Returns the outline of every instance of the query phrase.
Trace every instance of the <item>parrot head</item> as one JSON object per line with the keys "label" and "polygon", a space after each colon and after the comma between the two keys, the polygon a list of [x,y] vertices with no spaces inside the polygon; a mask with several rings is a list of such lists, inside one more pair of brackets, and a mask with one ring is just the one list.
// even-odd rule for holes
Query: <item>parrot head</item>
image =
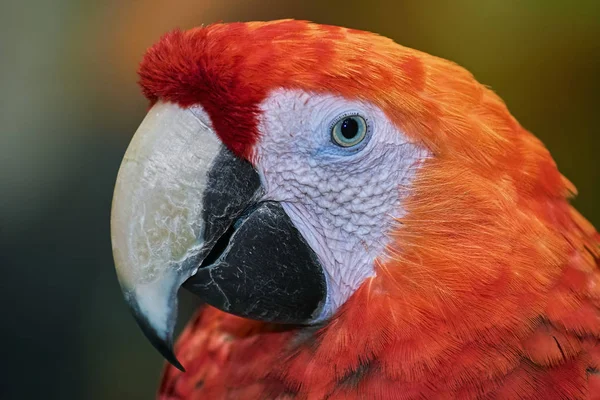
{"label": "parrot head", "polygon": [[[557,202],[573,190],[558,172],[546,149],[512,117],[501,100],[458,65],[402,46],[376,34],[291,20],[268,22],[221,24],[169,33],[148,50],[140,66],[140,85],[152,106],[128,147],[120,168],[113,200],[111,225],[114,259],[123,293],[146,336],[169,361],[181,368],[171,349],[177,310],[177,292],[182,286],[219,310],[250,319],[284,324],[315,325],[352,318],[355,327],[378,323],[403,335],[439,335],[441,325],[466,337],[493,326],[499,331],[537,316],[550,282],[557,277],[570,245],[554,232],[556,224],[568,224],[569,205]],[[376,347],[383,340],[356,339],[347,331],[345,349],[354,340]],[[445,325],[448,315],[462,315]]]}

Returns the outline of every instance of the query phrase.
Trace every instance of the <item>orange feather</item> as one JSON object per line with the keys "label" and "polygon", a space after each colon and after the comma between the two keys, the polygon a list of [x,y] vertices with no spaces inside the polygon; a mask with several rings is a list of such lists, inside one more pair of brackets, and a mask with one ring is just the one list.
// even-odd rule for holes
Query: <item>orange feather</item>
{"label": "orange feather", "polygon": [[[387,253],[378,260],[375,277],[367,279],[331,320],[321,327],[287,327],[248,321],[205,307],[188,326],[177,345],[177,356],[188,369],[185,374],[167,366],[160,391],[162,399],[271,398],[417,399],[478,398],[600,399],[600,330],[600,237],[593,227],[567,203],[575,188],[560,175],[552,158],[541,142],[517,123],[499,97],[476,81],[470,73],[453,63],[399,45],[373,34],[297,21],[279,21],[267,23],[221,24],[167,35],[147,53],[140,70],[142,88],[152,102],[161,97],[187,106],[198,101],[208,108],[218,133],[237,153],[250,159],[253,127],[249,124],[247,137],[232,137],[234,130],[220,119],[219,110],[255,119],[256,107],[273,88],[295,88],[307,91],[333,93],[374,103],[413,141],[427,148],[434,155],[423,163],[403,205],[407,212],[394,230]],[[210,98],[202,91],[211,86]]]}

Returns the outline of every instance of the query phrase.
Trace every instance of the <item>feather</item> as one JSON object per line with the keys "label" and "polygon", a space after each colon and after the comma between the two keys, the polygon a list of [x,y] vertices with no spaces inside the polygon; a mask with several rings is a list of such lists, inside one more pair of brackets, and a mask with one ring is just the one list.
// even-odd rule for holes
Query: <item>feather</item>
{"label": "feather", "polygon": [[330,321],[318,327],[280,326],[239,319],[208,307],[201,310],[182,335],[175,350],[188,371],[184,374],[167,365],[160,391],[161,399],[239,398],[316,399],[326,398],[413,399],[481,398],[524,399],[598,399],[600,395],[600,235],[567,201],[577,191],[560,173],[545,146],[515,120],[500,98],[456,64],[404,47],[378,35],[300,21],[285,20],[266,23],[217,24],[184,32],[172,31],[148,51],[140,67],[140,84],[151,102],[161,98],[187,106],[199,103],[206,109],[220,138],[238,155],[252,159],[252,145],[257,139],[258,104],[275,88],[292,88],[318,93],[333,93],[354,99],[364,99],[379,107],[411,140],[426,147],[434,156],[423,163],[404,206],[407,212],[394,229],[391,243],[376,264],[377,275],[366,280]]}

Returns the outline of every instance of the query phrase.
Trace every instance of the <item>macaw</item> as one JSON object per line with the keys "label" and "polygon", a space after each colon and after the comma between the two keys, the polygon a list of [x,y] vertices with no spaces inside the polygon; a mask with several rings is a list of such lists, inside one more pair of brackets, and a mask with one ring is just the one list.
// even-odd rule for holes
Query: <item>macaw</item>
{"label": "macaw", "polygon": [[[151,106],[127,149],[118,174],[112,206],[111,231],[115,264],[124,296],[145,335],[168,361],[158,395],[164,399],[600,399],[600,234],[568,203],[576,189],[559,171],[545,146],[516,121],[500,98],[457,64],[394,43],[377,34],[292,20],[222,24],[166,33],[144,56],[139,69],[140,85]],[[172,348],[179,287],[184,287],[206,302]]]}

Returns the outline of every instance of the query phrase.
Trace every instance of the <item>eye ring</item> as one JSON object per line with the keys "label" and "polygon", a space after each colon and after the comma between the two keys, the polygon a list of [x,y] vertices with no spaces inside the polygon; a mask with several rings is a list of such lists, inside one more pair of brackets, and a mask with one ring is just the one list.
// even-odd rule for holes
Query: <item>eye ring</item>
{"label": "eye ring", "polygon": [[339,146],[344,148],[353,147],[359,144],[366,138],[368,127],[366,119],[357,114],[353,114],[349,115],[344,115],[338,118],[331,128],[331,133],[332,141]]}

